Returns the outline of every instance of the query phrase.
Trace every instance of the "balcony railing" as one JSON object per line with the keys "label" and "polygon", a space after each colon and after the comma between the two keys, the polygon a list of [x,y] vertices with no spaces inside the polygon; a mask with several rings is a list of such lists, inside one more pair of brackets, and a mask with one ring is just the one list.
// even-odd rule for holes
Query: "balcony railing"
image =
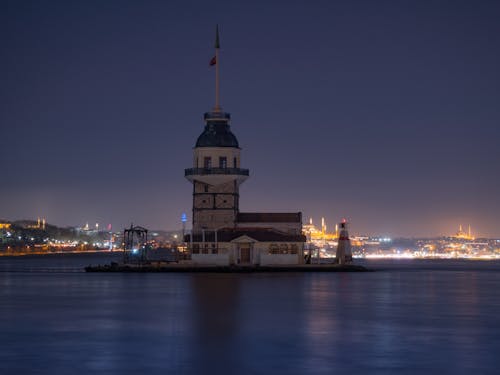
{"label": "balcony railing", "polygon": [[198,175],[238,175],[249,176],[249,169],[233,168],[190,168],[185,170],[185,176]]}
{"label": "balcony railing", "polygon": [[207,112],[204,114],[204,118],[205,120],[212,119],[219,119],[230,120],[230,114],[226,112],[215,112],[211,111],[213,112]]}

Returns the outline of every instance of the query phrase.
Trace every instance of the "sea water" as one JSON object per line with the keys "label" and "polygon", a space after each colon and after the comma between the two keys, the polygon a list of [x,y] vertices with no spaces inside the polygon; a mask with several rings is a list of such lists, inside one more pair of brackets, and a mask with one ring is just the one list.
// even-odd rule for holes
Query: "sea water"
{"label": "sea water", "polygon": [[22,257],[0,257],[0,374],[318,374],[457,373],[490,374],[499,373],[500,353],[500,261],[415,260],[359,262],[377,271],[370,273],[185,274],[81,273],[83,266],[116,260],[120,255],[98,254]]}

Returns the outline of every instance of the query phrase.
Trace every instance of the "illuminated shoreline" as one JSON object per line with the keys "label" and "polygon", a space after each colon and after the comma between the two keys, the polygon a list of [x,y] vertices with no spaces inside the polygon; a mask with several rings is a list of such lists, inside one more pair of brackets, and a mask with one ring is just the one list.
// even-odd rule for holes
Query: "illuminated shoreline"
{"label": "illuminated shoreline", "polygon": [[123,249],[115,249],[111,250],[107,249],[105,250],[95,249],[90,250],[78,250],[56,251],[31,251],[27,252],[21,251],[12,251],[3,253],[3,252],[0,253],[0,257],[5,256],[9,256],[14,257],[18,256],[41,255],[50,255],[73,254],[97,254],[95,253],[109,254],[123,252]]}

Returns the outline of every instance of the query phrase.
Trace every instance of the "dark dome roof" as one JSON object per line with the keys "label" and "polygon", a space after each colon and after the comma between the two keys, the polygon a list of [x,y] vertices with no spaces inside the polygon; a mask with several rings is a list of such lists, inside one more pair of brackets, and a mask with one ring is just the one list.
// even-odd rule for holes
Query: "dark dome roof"
{"label": "dark dome roof", "polygon": [[227,119],[207,119],[207,123],[202,134],[198,138],[195,147],[228,147],[239,148],[239,145],[237,139],[230,129]]}

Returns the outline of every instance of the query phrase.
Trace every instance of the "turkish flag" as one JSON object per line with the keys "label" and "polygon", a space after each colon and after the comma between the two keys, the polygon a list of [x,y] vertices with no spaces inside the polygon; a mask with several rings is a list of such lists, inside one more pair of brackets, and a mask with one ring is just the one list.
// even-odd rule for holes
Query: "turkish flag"
{"label": "turkish flag", "polygon": [[210,61],[209,65],[212,66],[217,64],[216,56],[214,56]]}

